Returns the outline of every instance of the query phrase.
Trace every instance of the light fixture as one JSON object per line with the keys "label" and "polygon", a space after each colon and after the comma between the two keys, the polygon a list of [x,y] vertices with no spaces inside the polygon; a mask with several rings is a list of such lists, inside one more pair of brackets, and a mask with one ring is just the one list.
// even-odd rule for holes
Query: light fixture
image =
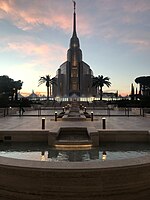
{"label": "light fixture", "polygon": [[57,111],[55,111],[55,121],[57,121]]}
{"label": "light fixture", "polygon": [[107,156],[106,151],[103,151],[102,154],[102,160],[105,161]]}
{"label": "light fixture", "polygon": [[42,151],[41,154],[41,161],[46,161],[45,151]]}
{"label": "light fixture", "polygon": [[65,149],[66,150],[72,150],[79,149],[83,149],[86,150],[84,149],[88,150],[92,148],[92,144],[55,144],[55,148],[59,150]]}
{"label": "light fixture", "polygon": [[42,129],[45,129],[45,118],[42,118]]}

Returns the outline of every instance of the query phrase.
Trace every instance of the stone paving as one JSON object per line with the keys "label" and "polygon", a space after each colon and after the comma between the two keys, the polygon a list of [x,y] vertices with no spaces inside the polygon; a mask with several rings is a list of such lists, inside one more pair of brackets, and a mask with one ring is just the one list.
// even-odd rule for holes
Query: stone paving
{"label": "stone paving", "polygon": [[[40,130],[42,127],[42,116],[37,117],[37,111],[26,111],[24,116],[19,117],[18,115],[14,116],[12,116],[0,117],[0,130]],[[150,117],[134,116],[129,116],[131,117],[125,116],[112,116],[108,117],[107,115],[106,120],[106,128],[109,129],[115,129],[120,130],[118,129],[129,130],[150,130]],[[59,119],[56,123],[54,120],[54,116],[46,116],[45,118],[46,126],[45,124],[46,129],[51,130],[54,128],[59,127],[65,127],[69,126],[76,127],[94,127],[97,129],[102,129],[102,116],[94,116],[94,121],[90,121],[90,118],[86,121],[62,121]],[[45,111],[45,114],[49,114],[54,115],[55,110],[50,110],[52,111]],[[94,111],[94,114],[98,114],[100,112],[106,112],[104,111]],[[26,116],[31,114],[36,116]],[[60,112],[60,111],[61,110],[57,111]]]}

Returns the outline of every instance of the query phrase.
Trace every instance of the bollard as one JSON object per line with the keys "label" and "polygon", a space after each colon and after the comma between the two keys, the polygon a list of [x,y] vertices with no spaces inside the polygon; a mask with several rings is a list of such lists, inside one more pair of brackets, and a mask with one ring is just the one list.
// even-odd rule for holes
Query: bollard
{"label": "bollard", "polygon": [[84,111],[86,112],[86,107],[84,107]]}
{"label": "bollard", "polygon": [[55,112],[55,121],[57,121],[57,112]]}
{"label": "bollard", "polygon": [[42,118],[42,129],[45,129],[45,118]]}
{"label": "bollard", "polygon": [[63,107],[62,106],[63,112],[65,112],[65,108]]}
{"label": "bollard", "polygon": [[93,112],[91,112],[91,121],[93,121]]}
{"label": "bollard", "polygon": [[102,129],[106,129],[106,118],[102,118]]}

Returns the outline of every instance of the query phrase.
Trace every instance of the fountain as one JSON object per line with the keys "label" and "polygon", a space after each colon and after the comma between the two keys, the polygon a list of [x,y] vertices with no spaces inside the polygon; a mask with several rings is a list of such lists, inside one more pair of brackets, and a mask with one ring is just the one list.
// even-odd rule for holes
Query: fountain
{"label": "fountain", "polygon": [[[124,199],[129,200],[134,199],[139,200],[144,199],[149,199],[150,193],[150,155],[139,157],[117,160],[107,160],[106,155],[103,155],[102,161],[98,160],[94,160],[82,162],[77,161],[73,162],[64,161],[60,162],[52,162],[44,161],[44,153],[41,154],[42,161],[9,158],[0,156],[0,180],[1,178],[0,186],[0,195],[3,200],[11,200],[16,199],[27,200],[48,199],[83,200],[116,199]],[[64,144],[67,136],[68,140],[68,131],[72,131],[71,127],[62,128],[58,129],[58,132],[50,132],[46,130],[36,131],[0,131],[0,138],[1,142],[6,142],[10,144],[13,142],[23,142],[23,141],[35,143],[36,142],[47,142],[50,146],[52,143],[52,135],[56,137],[52,144],[58,146]],[[97,132],[93,132],[93,140],[97,141],[97,146],[104,142],[148,142],[150,141],[150,135],[149,131],[139,131],[107,130],[97,130]],[[84,133],[75,137],[74,134],[70,136],[70,140],[75,139],[76,143],[80,137],[93,145],[90,133],[92,133],[89,128],[83,128],[81,131],[78,127],[74,127],[78,133]]]}
{"label": "fountain", "polygon": [[79,106],[77,101],[74,100],[71,104],[70,108],[69,109],[62,118],[63,121],[85,121],[86,119],[86,118],[82,110],[80,110]]}

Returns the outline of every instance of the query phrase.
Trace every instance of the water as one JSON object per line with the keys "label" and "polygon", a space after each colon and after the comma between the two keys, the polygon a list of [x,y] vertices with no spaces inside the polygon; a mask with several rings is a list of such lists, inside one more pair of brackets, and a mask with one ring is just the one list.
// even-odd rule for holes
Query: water
{"label": "water", "polygon": [[[96,160],[101,161],[104,159],[109,160],[113,160],[129,158],[135,158],[141,156],[150,155],[150,144],[148,143],[104,143],[98,148],[94,148],[87,150],[83,149],[71,150],[59,150],[54,148],[50,148],[46,143],[0,143],[0,156],[20,159],[45,161],[54,162],[73,162],[77,161],[82,162],[86,162],[92,160]],[[106,152],[106,156],[102,156],[104,152]]]}

